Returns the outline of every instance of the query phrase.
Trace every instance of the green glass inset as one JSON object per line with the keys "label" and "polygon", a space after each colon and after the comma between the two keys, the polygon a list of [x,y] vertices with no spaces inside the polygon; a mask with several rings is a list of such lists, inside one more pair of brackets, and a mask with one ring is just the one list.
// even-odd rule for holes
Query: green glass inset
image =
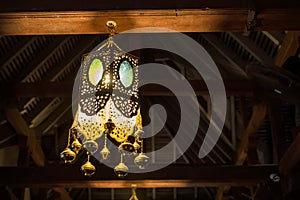
{"label": "green glass inset", "polygon": [[88,74],[89,78],[89,82],[93,85],[96,86],[101,79],[103,74],[103,70],[104,72],[102,61],[99,59],[97,58],[93,60],[90,65]]}
{"label": "green glass inset", "polygon": [[126,87],[129,87],[133,82],[133,69],[130,63],[126,60],[125,60],[121,62],[119,70],[119,74],[121,83]]}

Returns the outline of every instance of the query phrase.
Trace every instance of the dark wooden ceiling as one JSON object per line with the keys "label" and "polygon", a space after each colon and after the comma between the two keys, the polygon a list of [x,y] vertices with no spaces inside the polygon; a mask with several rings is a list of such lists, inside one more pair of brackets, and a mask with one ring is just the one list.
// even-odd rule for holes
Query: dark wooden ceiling
{"label": "dark wooden ceiling", "polygon": [[[258,196],[268,186],[274,194],[282,196],[290,195],[294,190],[295,185],[280,188],[279,184],[268,178],[271,173],[282,173],[287,181],[290,177],[286,175],[295,171],[295,167],[299,161],[299,136],[296,131],[300,120],[295,116],[300,102],[299,83],[299,74],[287,70],[284,64],[290,56],[299,57],[299,19],[300,7],[297,1],[284,2],[236,1],[161,1],[155,4],[151,1],[133,1],[131,5],[123,1],[82,3],[82,1],[54,1],[44,2],[32,0],[26,3],[11,1],[0,5],[0,104],[1,111],[0,136],[1,157],[8,151],[18,155],[18,159],[3,157],[1,166],[9,166],[0,169],[1,185],[8,185],[10,190],[20,198],[25,194],[18,188],[27,186],[31,188],[33,198],[42,199],[46,197],[53,200],[59,193],[62,199],[68,198],[79,199],[129,199],[131,184],[137,184],[141,198],[148,199],[246,199],[267,199]],[[184,60],[169,54],[151,50],[139,51],[140,57],[147,63],[155,62],[165,64],[181,72],[190,82],[197,94],[201,116],[201,121],[197,136],[191,146],[175,163],[160,171],[143,175],[130,174],[125,180],[116,180],[112,171],[98,163],[99,172],[91,179],[83,178],[78,170],[83,157],[74,165],[65,167],[59,159],[59,153],[66,145],[67,131],[72,121],[71,98],[73,83],[83,54],[88,52],[107,37],[106,20],[115,20],[118,24],[118,32],[149,26],[162,27],[185,33],[203,46],[217,65],[224,79],[228,105],[228,112],[222,134],[216,146],[205,158],[199,160],[198,153],[210,120],[210,103],[206,86],[201,77],[197,76],[192,66]],[[150,152],[162,147],[174,137],[179,120],[175,97],[163,88],[155,86],[141,88],[143,106],[147,108],[154,104],[162,104],[170,113],[163,129],[154,137],[146,140],[146,151]],[[174,145],[174,151],[163,156],[173,156],[181,151]],[[144,117],[145,123],[150,120],[145,110]],[[154,158],[153,162],[163,162]],[[49,179],[42,178],[45,173]],[[17,149],[11,150],[17,144]],[[40,187],[49,189],[35,189]]]}

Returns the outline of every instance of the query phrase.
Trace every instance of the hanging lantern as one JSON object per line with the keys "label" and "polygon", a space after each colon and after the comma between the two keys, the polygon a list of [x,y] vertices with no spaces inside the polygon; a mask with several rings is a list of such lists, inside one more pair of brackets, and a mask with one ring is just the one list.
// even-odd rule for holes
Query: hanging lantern
{"label": "hanging lantern", "polygon": [[[94,155],[98,150],[103,161],[109,159],[112,155],[107,145],[107,141],[111,141],[118,146],[119,154],[127,156],[139,152],[141,147],[139,138],[143,134],[138,92],[138,58],[124,51],[113,41],[113,37],[117,24],[113,21],[107,21],[107,26],[110,34],[107,42],[95,50],[85,55],[81,63],[79,94],[79,99],[78,106],[72,126],[68,132],[73,135],[73,140],[71,144],[69,139],[67,148],[62,152],[61,157],[67,162],[72,162],[81,149],[85,149],[90,155]],[[120,177],[126,176],[128,172],[128,168],[123,162],[122,158],[120,163],[115,168],[115,172]],[[91,164],[88,157],[88,161],[80,169],[88,176],[93,174],[96,168]],[[104,145],[102,149],[99,149],[98,141],[101,139],[104,133]]]}

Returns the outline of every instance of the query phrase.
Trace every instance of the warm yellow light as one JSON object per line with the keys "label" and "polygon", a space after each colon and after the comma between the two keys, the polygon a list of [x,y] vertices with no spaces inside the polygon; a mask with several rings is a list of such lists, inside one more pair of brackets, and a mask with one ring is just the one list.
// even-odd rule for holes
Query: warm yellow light
{"label": "warm yellow light", "polygon": [[110,82],[110,76],[111,75],[107,74],[105,76],[105,84],[109,84]]}
{"label": "warm yellow light", "polygon": [[[139,138],[142,133],[142,118],[139,110],[138,93],[138,58],[135,57],[125,52],[113,42],[112,37],[116,24],[109,22],[110,37],[108,41],[97,50],[86,56],[82,63],[80,93],[80,100],[75,118],[70,130],[68,144],[65,150],[61,153],[61,157],[68,163],[72,162],[81,149],[85,150],[88,156],[88,161],[80,168],[86,177],[95,173],[96,167],[89,161],[90,156],[95,154],[98,150],[98,138],[105,134],[104,145],[100,153],[104,161],[108,159],[110,152],[106,143],[108,137],[118,143],[121,156],[121,162],[114,168],[116,173],[120,177],[125,177],[128,173],[128,168],[123,162],[123,154],[137,153],[141,154],[135,162],[142,169],[149,159],[143,155],[142,140]],[[128,139],[129,136],[134,137],[134,142]],[[133,96],[134,98],[127,99],[126,96]],[[76,129],[75,133],[72,129]]]}

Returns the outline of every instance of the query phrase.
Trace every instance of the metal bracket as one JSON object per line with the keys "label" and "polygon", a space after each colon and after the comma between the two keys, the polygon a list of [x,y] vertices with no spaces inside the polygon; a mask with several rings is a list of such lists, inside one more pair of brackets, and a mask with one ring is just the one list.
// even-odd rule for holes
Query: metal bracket
{"label": "metal bracket", "polygon": [[244,32],[245,35],[248,35],[249,33],[249,31],[253,31],[256,25],[256,11],[254,10],[249,10],[248,12],[248,16]]}

